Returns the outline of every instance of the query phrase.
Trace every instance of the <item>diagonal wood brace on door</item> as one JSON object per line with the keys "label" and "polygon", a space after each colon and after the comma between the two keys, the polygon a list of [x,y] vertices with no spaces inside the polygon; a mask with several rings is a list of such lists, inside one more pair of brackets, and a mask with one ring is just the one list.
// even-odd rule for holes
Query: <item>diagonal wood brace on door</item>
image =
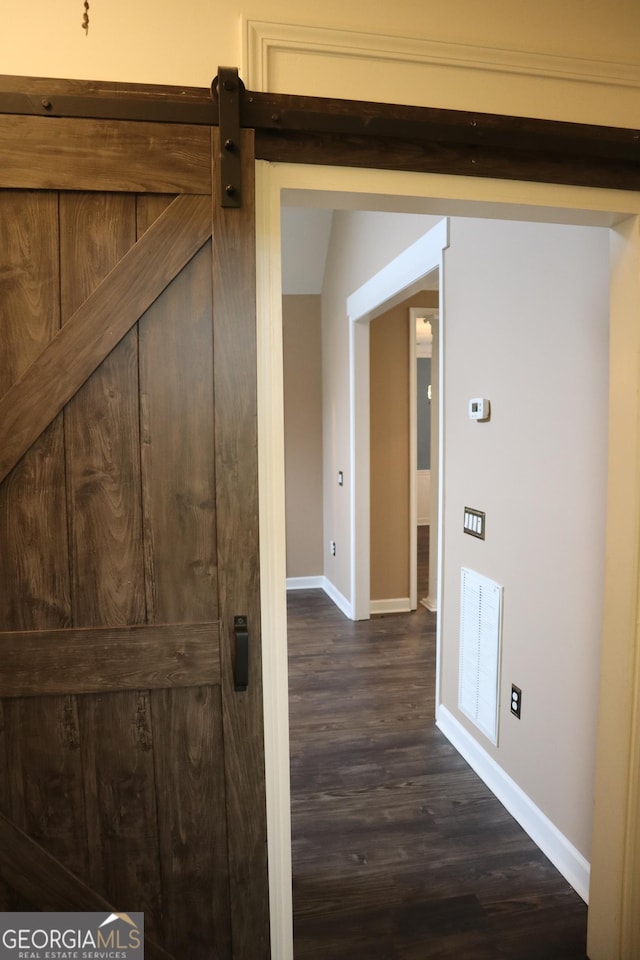
{"label": "diagonal wood brace on door", "polygon": [[238,75],[238,69],[230,67],[219,67],[217,76],[212,83],[212,97],[218,100],[220,155],[220,195],[222,207],[240,207],[242,195],[241,182],[240,123],[240,94],[245,88]]}

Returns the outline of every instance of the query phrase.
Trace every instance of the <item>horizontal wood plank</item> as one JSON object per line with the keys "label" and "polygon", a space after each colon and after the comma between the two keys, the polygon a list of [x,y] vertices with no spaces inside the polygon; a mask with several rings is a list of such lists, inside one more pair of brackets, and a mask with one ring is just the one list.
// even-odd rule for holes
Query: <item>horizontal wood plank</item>
{"label": "horizontal wood plank", "polygon": [[4,479],[36,439],[178,273],[211,235],[211,210],[209,197],[183,195],[176,198],[52,339],[48,345],[0,401],[0,481]]}
{"label": "horizontal wood plank", "polygon": [[159,689],[220,683],[219,638],[219,623],[211,622],[199,624],[149,625],[114,628],[62,629],[0,633],[0,697],[21,697],[148,689]]}
{"label": "horizontal wood plank", "polygon": [[[640,160],[640,142],[637,128],[617,127],[431,107],[245,90],[241,89],[241,126],[259,131],[276,131],[285,137],[290,131],[372,137],[409,142],[478,145],[570,154],[584,158],[598,156],[607,159],[625,159],[636,165]],[[210,87],[187,87],[0,75],[0,112],[38,116],[103,118],[177,122],[217,126],[219,109],[216,81],[213,99]]]}
{"label": "horizontal wood plank", "polygon": [[4,114],[0,116],[0,187],[9,188],[211,194],[210,132],[208,127],[189,124],[45,117]]}
{"label": "horizontal wood plank", "polygon": [[389,103],[316,97],[302,95],[247,91],[242,97],[242,126],[264,131],[270,130],[284,136],[290,132],[351,136],[429,144],[481,146],[526,152],[531,151],[572,155],[585,159],[596,157],[624,160],[637,165],[640,161],[640,142],[638,129],[467,111]]}
{"label": "horizontal wood plank", "polygon": [[183,102],[193,102],[200,103],[211,102],[211,89],[207,87],[183,86],[125,82],[121,81],[47,77],[7,74],[0,74],[0,96],[10,93],[18,93],[30,98],[39,98],[63,96],[84,97],[94,99],[129,99],[133,97],[154,102],[178,99]]}
{"label": "horizontal wood plank", "polygon": [[[0,876],[14,890],[27,901],[37,906],[39,910],[59,912],[102,912],[111,913],[122,909],[122,905],[114,906],[83,882],[8,819],[0,813]],[[145,938],[145,960],[172,960],[172,956],[150,938]],[[135,906],[128,905],[127,909],[135,911]]]}
{"label": "horizontal wood plank", "polygon": [[[638,190],[640,179],[640,141],[637,129],[395,104],[248,91],[243,91],[240,100],[241,126],[256,130],[256,157],[274,162],[317,163],[394,169]],[[0,112],[24,120],[60,121],[84,118],[93,123],[105,120],[142,127],[153,126],[178,127],[207,129],[219,122],[218,100],[208,88],[179,88],[11,77],[0,77]],[[17,166],[17,177],[37,175],[39,163]]]}
{"label": "horizontal wood plank", "polygon": [[511,149],[443,141],[412,141],[395,138],[386,139],[354,134],[337,134],[308,131],[274,131],[265,129],[256,131],[256,159],[277,163],[299,163],[409,171],[416,172],[528,181],[629,190],[640,190],[640,164],[614,158],[609,160],[598,155],[581,157],[572,152],[565,155],[554,150],[549,152],[519,149]]}

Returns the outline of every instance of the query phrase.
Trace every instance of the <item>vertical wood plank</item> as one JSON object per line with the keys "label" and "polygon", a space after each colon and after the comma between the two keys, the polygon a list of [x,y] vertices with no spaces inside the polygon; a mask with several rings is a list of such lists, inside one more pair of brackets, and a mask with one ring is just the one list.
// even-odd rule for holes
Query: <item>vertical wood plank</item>
{"label": "vertical wood plank", "polygon": [[[70,612],[62,417],[57,418],[11,472],[0,489],[0,620],[3,629],[33,629],[70,626]],[[86,868],[85,838],[80,761],[77,737],[77,718],[67,698],[53,697],[39,700],[6,701],[2,708],[0,763],[2,808],[71,869],[82,874]],[[60,326],[58,236],[58,196],[52,193],[4,192],[0,196],[0,272],[2,294],[0,312],[0,389],[3,393],[46,345]],[[5,891],[4,901],[10,910],[26,906],[19,897]]]}
{"label": "vertical wood plank", "polygon": [[0,621],[2,628],[19,630],[71,626],[63,433],[63,421],[60,415],[47,429],[19,462],[0,487]]}
{"label": "vertical wood plank", "polygon": [[[142,450],[147,600],[150,622],[198,621],[217,618],[211,307],[211,246],[206,244],[140,321],[140,370],[143,419]],[[219,687],[188,688],[151,692],[158,794],[158,815],[163,893],[163,918],[166,947],[180,955],[188,944],[192,960],[226,959],[231,957],[221,700]],[[167,202],[161,197],[138,198],[138,232],[144,231]]]}
{"label": "vertical wood plank", "polygon": [[227,841],[220,687],[203,687],[152,692],[154,728],[158,734],[154,746],[159,783],[163,786],[158,811],[160,829],[166,947],[177,956],[183,955],[187,944],[190,960],[231,960],[227,860]]}
{"label": "vertical wood plank", "polygon": [[175,198],[173,194],[158,194],[147,193],[137,195],[136,200],[136,229],[137,239],[139,239],[153,223],[170,205]]}
{"label": "vertical wood plank", "polygon": [[12,795],[12,820],[25,832],[73,872],[82,877],[87,871],[86,834],[79,746],[80,742],[76,702],[73,696],[18,699],[12,702],[7,721],[9,773]]}
{"label": "vertical wood plank", "polygon": [[8,777],[8,765],[6,735],[6,726],[3,705],[0,700],[0,812],[6,816],[10,816],[11,812]]}
{"label": "vertical wood plank", "polygon": [[[142,427],[142,449],[147,605],[150,622],[197,622],[217,619],[214,464],[211,438],[213,434],[211,300],[211,246],[208,242],[166,289],[140,320],[140,380]],[[143,230],[164,200],[139,198],[139,232]]]}
{"label": "vertical wood plank", "polygon": [[[0,621],[6,629],[69,626],[70,620],[62,439],[62,424],[59,417],[17,465],[0,488]],[[58,232],[58,201],[56,195],[3,191],[0,198],[0,394],[6,391],[59,329]]]}
{"label": "vertical wood plank", "polygon": [[2,260],[0,276],[0,327],[2,335],[2,350],[0,354],[0,395],[4,394],[46,345],[59,327],[59,290],[57,246],[58,242],[58,200],[55,192],[2,191],[0,195],[0,253]]}
{"label": "vertical wood plank", "polygon": [[[213,201],[213,254],[216,489],[225,754],[230,862],[233,952],[234,960],[266,960],[270,954],[266,835],[259,586],[257,455],[254,144],[252,131],[243,131],[242,207],[238,209],[221,207],[219,195]],[[248,616],[250,643],[249,682],[247,692],[235,693],[233,686],[234,640],[233,619],[237,615]],[[219,131],[213,130],[213,157],[219,162]],[[220,181],[214,169],[214,191],[219,191]]]}
{"label": "vertical wood plank", "polygon": [[85,786],[90,831],[89,842],[98,844],[97,858],[92,865],[95,874],[102,871],[98,888],[99,892],[105,891],[109,900],[125,912],[133,910],[145,912],[145,932],[162,943],[161,910],[159,883],[160,866],[157,855],[157,825],[154,783],[152,723],[148,692],[83,696],[79,698],[83,737],[82,746],[86,773]]}
{"label": "vertical wood plank", "polygon": [[[135,329],[126,336],[66,406],[65,419],[72,559],[72,596],[75,626],[90,626],[141,623],[145,618],[141,534],[137,352],[137,333]],[[127,195],[74,193],[61,196],[61,303],[63,324],[74,312],[135,242],[135,198]]]}
{"label": "vertical wood plank", "polygon": [[[145,622],[144,574],[140,496],[137,329],[124,338],[67,405],[65,412],[73,619],[76,626],[109,626]],[[147,693],[128,693],[79,697],[79,705],[91,882],[102,895],[125,910],[145,910],[147,932],[157,935],[161,911],[150,709]],[[61,199],[61,303],[64,323],[136,241],[134,195],[96,194],[65,194]]]}
{"label": "vertical wood plank", "polygon": [[[6,726],[2,701],[0,701],[0,813],[6,816],[10,816],[9,768],[8,763],[6,737],[5,739]],[[29,911],[33,906],[22,901],[15,891],[0,877],[0,912],[23,910]]]}

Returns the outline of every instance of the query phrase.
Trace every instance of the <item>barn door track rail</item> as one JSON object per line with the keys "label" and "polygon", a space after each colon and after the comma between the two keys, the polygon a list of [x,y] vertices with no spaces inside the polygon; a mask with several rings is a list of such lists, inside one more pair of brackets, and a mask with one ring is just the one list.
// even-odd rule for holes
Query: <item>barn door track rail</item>
{"label": "barn door track rail", "polygon": [[256,160],[356,166],[556,183],[640,191],[640,130],[435,108],[247,91],[235,67],[220,67],[210,89],[0,76],[0,113],[55,119],[62,117],[219,126],[221,149],[221,204],[238,207],[243,200],[240,179],[240,129],[255,129]]}

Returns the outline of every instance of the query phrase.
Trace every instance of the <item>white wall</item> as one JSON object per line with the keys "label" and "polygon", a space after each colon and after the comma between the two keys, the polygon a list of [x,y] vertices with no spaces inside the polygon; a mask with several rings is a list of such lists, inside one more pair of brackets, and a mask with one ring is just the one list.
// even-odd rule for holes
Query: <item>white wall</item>
{"label": "white wall", "polygon": [[[349,419],[349,333],[346,311],[346,299],[367,280],[432,227],[440,218],[424,215],[404,215],[374,212],[337,211],[334,216],[325,272],[322,303],[324,499],[325,547],[324,566],[325,576],[342,596],[351,601],[350,562],[349,458],[350,454]],[[343,470],[345,482],[342,488],[336,484],[338,470]],[[330,540],[336,540],[336,557],[331,557],[328,546]]]}
{"label": "white wall", "polygon": [[[608,380],[608,233],[605,229],[456,219],[451,222],[451,244],[445,255],[444,313],[445,515],[442,693],[443,702],[587,860],[590,854],[603,593],[607,452]],[[457,709],[460,567],[468,566],[504,585],[503,645],[499,747],[495,749]],[[486,510],[486,541],[461,533],[464,505]],[[487,423],[470,422],[467,415],[468,400],[477,395],[491,399],[491,420]],[[523,688],[522,717],[518,722],[509,712],[511,682]]]}

